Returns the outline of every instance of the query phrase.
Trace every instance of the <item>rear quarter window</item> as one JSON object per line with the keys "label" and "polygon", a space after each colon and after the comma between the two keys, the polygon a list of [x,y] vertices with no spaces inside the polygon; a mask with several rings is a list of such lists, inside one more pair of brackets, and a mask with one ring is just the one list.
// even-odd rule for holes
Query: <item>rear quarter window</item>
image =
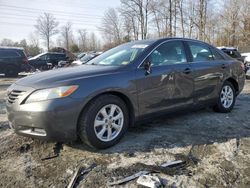
{"label": "rear quarter window", "polygon": [[196,42],[188,42],[189,47],[193,58],[193,62],[197,62],[210,61],[214,60],[213,55],[210,49],[207,45]]}
{"label": "rear quarter window", "polygon": [[26,57],[26,53],[22,50],[20,50],[17,52],[21,55],[19,56]]}
{"label": "rear quarter window", "polygon": [[22,57],[21,56],[17,51],[11,50],[0,50],[0,57],[5,58]]}
{"label": "rear quarter window", "polygon": [[218,51],[213,48],[211,48],[212,53],[214,60],[224,60],[224,58]]}

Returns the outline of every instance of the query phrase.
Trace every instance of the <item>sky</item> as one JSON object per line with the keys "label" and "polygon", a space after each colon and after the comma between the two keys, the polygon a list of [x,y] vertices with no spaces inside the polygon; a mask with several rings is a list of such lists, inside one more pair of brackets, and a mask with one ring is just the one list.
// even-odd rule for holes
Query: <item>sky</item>
{"label": "sky", "polygon": [[0,41],[4,38],[8,38],[14,41],[19,41],[25,38],[28,39],[31,32],[35,32],[34,26],[38,17],[45,12],[52,13],[55,17],[60,23],[59,27],[67,23],[68,21],[72,23],[73,30],[86,29],[87,31],[96,33],[100,38],[101,36],[97,28],[100,24],[104,13],[108,8],[117,8],[120,4],[120,0],[0,0]]}

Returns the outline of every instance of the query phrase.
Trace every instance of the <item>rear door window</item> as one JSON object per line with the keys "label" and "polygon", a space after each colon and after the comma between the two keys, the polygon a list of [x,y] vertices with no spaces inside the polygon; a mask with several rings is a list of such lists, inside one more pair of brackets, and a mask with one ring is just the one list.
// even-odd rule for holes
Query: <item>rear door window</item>
{"label": "rear door window", "polygon": [[47,55],[43,55],[38,58],[41,60],[46,60],[47,59]]}
{"label": "rear door window", "polygon": [[193,58],[193,62],[197,62],[212,61],[214,60],[213,55],[210,49],[207,45],[196,42],[188,42],[189,47],[191,52],[191,54]]}
{"label": "rear door window", "polygon": [[20,53],[19,55],[16,51],[10,50],[0,50],[0,57],[5,58],[7,58],[20,57]]}

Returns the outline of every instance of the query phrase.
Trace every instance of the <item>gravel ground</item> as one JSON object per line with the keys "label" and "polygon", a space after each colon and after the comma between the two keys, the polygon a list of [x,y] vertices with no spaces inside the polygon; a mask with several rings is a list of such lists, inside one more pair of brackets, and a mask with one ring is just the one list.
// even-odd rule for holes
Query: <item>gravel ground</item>
{"label": "gravel ground", "polygon": [[[106,150],[98,151],[89,149],[76,142],[72,143],[50,143],[19,136],[13,133],[8,124],[5,109],[5,104],[4,100],[6,89],[16,79],[8,79],[0,76],[0,187],[66,187],[70,181],[76,168],[80,166],[87,167],[95,162],[97,166],[80,181],[78,187],[108,187],[108,183],[113,181],[130,175],[141,170],[153,170],[159,173],[152,173],[165,181],[165,187],[250,187],[250,122],[249,118],[250,110],[250,81],[246,81],[244,90],[238,97],[234,110],[228,114],[215,113],[210,109],[204,109],[193,112],[187,112],[159,118],[147,123],[131,128],[119,144]],[[179,160],[185,161],[185,164],[180,167],[169,169],[158,168],[160,164],[168,161]],[[138,187],[135,180],[116,187]],[[58,157],[46,160],[41,160],[55,153],[59,154]]]}

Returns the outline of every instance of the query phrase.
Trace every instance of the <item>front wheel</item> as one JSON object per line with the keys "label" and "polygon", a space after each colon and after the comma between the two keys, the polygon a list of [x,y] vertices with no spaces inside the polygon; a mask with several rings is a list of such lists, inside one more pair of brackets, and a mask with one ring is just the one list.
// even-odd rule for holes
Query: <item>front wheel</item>
{"label": "front wheel", "polygon": [[219,112],[226,113],[230,112],[233,108],[235,103],[236,98],[236,94],[234,86],[229,82],[227,80],[223,85],[218,98],[216,106],[214,108],[215,111]]}
{"label": "front wheel", "polygon": [[82,141],[88,145],[95,148],[104,149],[112,146],[119,142],[122,137],[126,131],[128,126],[128,118],[129,120],[128,111],[126,105],[123,100],[116,96],[112,95],[102,95],[91,102],[83,112],[80,118],[79,124],[78,126],[79,136]]}

